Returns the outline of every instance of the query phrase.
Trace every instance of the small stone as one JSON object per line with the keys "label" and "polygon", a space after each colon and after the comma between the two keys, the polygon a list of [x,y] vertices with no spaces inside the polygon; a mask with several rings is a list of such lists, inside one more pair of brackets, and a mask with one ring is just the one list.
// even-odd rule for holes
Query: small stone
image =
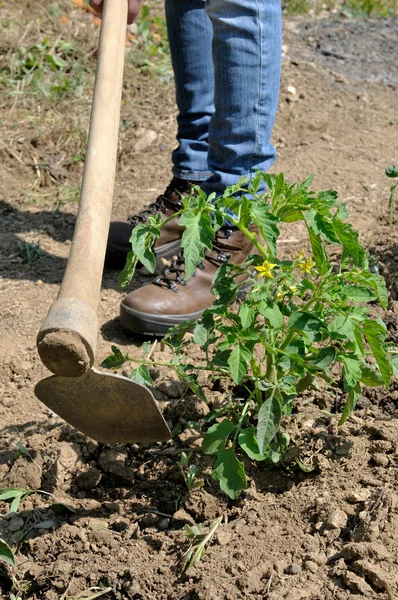
{"label": "small stone", "polygon": [[347,502],[354,504],[358,503],[365,502],[368,497],[369,496],[362,492],[358,493],[354,492],[349,494],[346,498]]}
{"label": "small stone", "polygon": [[104,502],[102,505],[105,510],[110,513],[121,513],[122,508],[120,503],[116,502]]}
{"label": "small stone", "polygon": [[173,519],[174,525],[178,527],[182,527],[186,524],[193,526],[196,524],[194,519],[187,512],[182,509],[180,509],[173,514]]}
{"label": "small stone", "polygon": [[149,129],[139,128],[136,133],[138,138],[134,145],[134,152],[140,152],[148,148],[158,137],[156,132]]}
{"label": "small stone", "polygon": [[134,483],[135,481],[134,472],[132,468],[125,466],[126,456],[122,453],[119,452],[114,449],[106,449],[100,454],[99,458],[98,463],[102,469],[106,472],[110,473],[120,478],[128,483]]}
{"label": "small stone", "polygon": [[377,466],[386,467],[389,465],[389,460],[387,456],[383,454],[379,453],[377,453],[372,456],[372,457]]}
{"label": "small stone", "polygon": [[158,529],[163,531],[168,529],[168,528],[170,524],[170,518],[163,518],[159,521],[158,525]]}
{"label": "small stone", "polygon": [[350,571],[346,571],[343,575],[344,581],[348,587],[362,595],[367,596],[373,596],[374,591],[366,582],[363,578],[357,575]]}
{"label": "small stone", "polygon": [[287,93],[293,95],[291,96],[295,96],[297,92],[295,86],[291,85],[288,85],[286,89]]}
{"label": "small stone", "polygon": [[275,563],[273,565],[274,570],[275,570],[278,575],[283,575],[287,566],[288,566],[286,561],[282,560],[278,560],[280,561],[275,561]]}
{"label": "small stone", "polygon": [[88,470],[77,474],[73,482],[80,488],[84,490],[91,490],[95,488],[99,483],[101,479],[102,475],[101,471],[95,468],[89,468]]}
{"label": "small stone", "polygon": [[302,568],[299,564],[295,563],[290,563],[292,564],[288,565],[284,571],[285,573],[289,575],[293,575],[298,574],[302,572]]}
{"label": "small stone", "polygon": [[327,528],[332,529],[340,529],[346,526],[347,520],[347,515],[342,509],[338,509],[330,513],[325,519],[324,523]]}
{"label": "small stone", "polygon": [[219,529],[216,534],[215,539],[216,543],[221,546],[227,545],[230,541],[232,537],[232,536],[231,532],[225,530]]}
{"label": "small stone", "polygon": [[116,531],[121,532],[127,530],[130,524],[130,521],[126,518],[124,519],[119,519],[114,523],[113,527]]}
{"label": "small stone", "polygon": [[19,517],[12,517],[8,523],[7,528],[9,532],[15,532],[21,530],[24,526],[24,520]]}
{"label": "small stone", "polygon": [[200,432],[195,429],[187,428],[178,436],[181,443],[185,446],[191,448],[195,448],[200,449],[202,445],[203,436]]}
{"label": "small stone", "polygon": [[314,574],[318,572],[318,565],[316,562],[309,560],[307,561],[305,561],[304,566],[306,569],[307,570]]}
{"label": "small stone", "polygon": [[140,529],[143,530],[157,525],[159,520],[159,516],[155,513],[153,513],[149,512],[141,516],[138,521]]}

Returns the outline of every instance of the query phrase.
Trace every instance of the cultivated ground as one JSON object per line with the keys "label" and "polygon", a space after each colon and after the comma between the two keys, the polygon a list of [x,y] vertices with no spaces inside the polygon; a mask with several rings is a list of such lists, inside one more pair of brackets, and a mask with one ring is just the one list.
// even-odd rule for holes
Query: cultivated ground
{"label": "cultivated ground", "polygon": [[[191,431],[183,429],[189,420],[199,420],[209,409],[166,372],[155,371],[156,397],[170,424],[184,430],[169,444],[104,447],[71,429],[35,399],[32,386],[48,373],[36,356],[35,335],[59,287],[71,242],[83,165],[98,35],[97,23],[79,0],[54,3],[23,0],[17,3],[0,2],[0,83],[2,88],[0,126],[0,338],[2,362],[0,373],[0,486],[45,491],[72,508],[55,513],[52,497],[38,492],[25,499],[16,517],[0,519],[0,536],[18,552],[14,590],[7,578],[0,578],[0,596],[53,600],[92,597],[97,592],[110,599],[189,600],[285,599],[346,600],[361,597],[384,600],[398,598],[398,498],[396,492],[398,469],[398,387],[395,382],[389,391],[365,392],[349,422],[338,430],[336,414],[341,408],[339,397],[311,393],[302,398],[287,428],[304,459],[317,467],[312,474],[257,470],[247,463],[251,485],[239,501],[229,503],[208,478],[203,489],[188,495],[176,463],[181,450],[194,449],[193,459],[205,479],[210,467]],[[393,341],[398,342],[398,215],[393,226],[388,225],[388,199],[390,182],[384,174],[385,167],[397,161],[398,20],[347,20],[332,18],[323,10],[322,18],[286,17],[284,25],[284,57],[280,105],[273,137],[279,153],[274,172],[283,171],[290,180],[301,180],[314,172],[314,189],[336,188],[349,207],[351,218],[377,269],[385,276],[390,292],[389,310],[383,314]],[[153,2],[135,32],[128,36],[114,214],[122,216],[154,199],[170,179],[169,155],[174,146],[174,95],[160,3]],[[137,356],[142,342],[125,333],[118,325],[117,272],[105,270],[99,316],[102,325],[97,362],[109,355],[111,343]],[[201,563],[180,578],[180,558],[188,546],[183,523],[207,523],[222,514],[225,518]],[[286,231],[283,252],[290,255],[301,249],[300,230]],[[210,406],[220,401],[221,391],[207,390]],[[19,440],[35,460],[15,454]],[[9,506],[0,502],[0,512],[5,516]]]}

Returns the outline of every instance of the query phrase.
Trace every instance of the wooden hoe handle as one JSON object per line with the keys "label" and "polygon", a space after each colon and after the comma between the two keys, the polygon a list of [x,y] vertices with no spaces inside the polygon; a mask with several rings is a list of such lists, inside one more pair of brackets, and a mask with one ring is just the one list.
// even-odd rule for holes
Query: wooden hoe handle
{"label": "wooden hoe handle", "polygon": [[127,0],[105,0],[100,36],[97,67],[84,172],[79,206],[71,250],[58,297],[51,307],[37,337],[37,346],[41,359],[47,368],[55,374],[70,377],[79,377],[93,366],[99,326],[97,314],[112,202],[115,177],[125,46],[125,35],[127,19]]}

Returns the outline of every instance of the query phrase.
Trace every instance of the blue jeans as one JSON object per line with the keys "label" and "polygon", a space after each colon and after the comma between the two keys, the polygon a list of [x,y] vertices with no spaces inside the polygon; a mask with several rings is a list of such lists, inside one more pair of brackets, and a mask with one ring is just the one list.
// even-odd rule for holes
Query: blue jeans
{"label": "blue jeans", "polygon": [[270,141],[278,100],[281,60],[281,0],[165,0],[167,23],[176,89],[176,99],[179,112],[177,120],[179,145],[172,155],[174,175],[184,179],[202,181],[202,187],[208,194],[214,191],[221,194],[226,186],[234,184],[243,176],[251,177],[257,169],[267,171],[275,160],[275,150]]}

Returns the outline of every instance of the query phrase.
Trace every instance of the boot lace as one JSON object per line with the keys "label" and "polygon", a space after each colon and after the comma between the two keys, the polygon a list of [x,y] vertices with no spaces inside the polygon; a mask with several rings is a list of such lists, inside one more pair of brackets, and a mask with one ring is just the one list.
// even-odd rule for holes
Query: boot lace
{"label": "boot lace", "polygon": [[[167,288],[176,293],[179,292],[179,285],[186,286],[189,280],[184,280],[184,275],[185,271],[184,266],[185,262],[182,250],[176,257],[172,259],[171,264],[163,269],[161,274],[152,282],[162,287]],[[228,262],[231,257],[230,252],[225,252],[225,248],[219,244],[219,240],[231,238],[232,230],[224,227],[217,232],[216,240],[212,243],[212,252],[205,251],[205,260],[218,267]],[[206,269],[206,262],[201,259],[196,268],[202,271]],[[197,270],[192,275],[192,277],[197,276]]]}
{"label": "boot lace", "polygon": [[161,212],[161,213],[165,214],[168,209],[176,212],[183,207],[182,201],[174,201],[170,199],[170,195],[174,192],[180,193],[182,196],[185,189],[179,190],[174,181],[171,181],[164,193],[158,197],[155,201],[137,214],[130,214],[126,220],[134,227],[141,223],[147,223],[149,216],[153,216]]}

